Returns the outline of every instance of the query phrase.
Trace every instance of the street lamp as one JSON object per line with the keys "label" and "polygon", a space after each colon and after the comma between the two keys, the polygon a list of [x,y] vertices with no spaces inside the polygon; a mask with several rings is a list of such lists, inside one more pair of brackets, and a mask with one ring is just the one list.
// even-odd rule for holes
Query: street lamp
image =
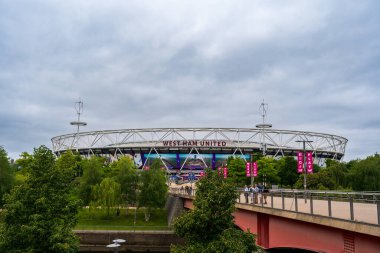
{"label": "street lamp", "polygon": [[305,154],[305,143],[310,143],[314,141],[308,140],[298,140],[295,142],[302,142],[303,144],[303,165],[304,181],[304,194],[305,204],[307,200],[306,199],[307,182],[306,175],[307,171],[306,171]]}
{"label": "street lamp", "polygon": [[[265,118],[267,114],[268,106],[268,104],[264,102],[264,99],[259,108],[262,118],[262,123],[256,125],[256,128],[259,128],[261,133],[262,143],[261,142],[262,154],[264,158],[266,155],[266,149],[267,147],[265,141],[265,137],[264,132],[265,134],[266,129],[272,128],[272,124],[268,123],[265,122]],[[265,175],[264,173],[262,178],[264,186],[265,186],[266,182],[264,182],[264,180],[266,181],[266,173]],[[252,179],[251,182],[252,184]]]}

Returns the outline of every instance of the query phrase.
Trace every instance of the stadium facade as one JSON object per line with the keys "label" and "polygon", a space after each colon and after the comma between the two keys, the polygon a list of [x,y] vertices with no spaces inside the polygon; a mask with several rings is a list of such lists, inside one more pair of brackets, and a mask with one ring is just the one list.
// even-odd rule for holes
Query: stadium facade
{"label": "stadium facade", "polygon": [[151,128],[149,129],[129,129],[80,132],[52,137],[53,150],[57,156],[68,150],[75,150],[84,156],[91,156],[95,155],[108,157],[110,161],[115,160],[122,156],[131,156],[138,167],[142,168],[150,165],[153,159],[158,158],[162,160],[168,172],[173,172],[192,170],[201,170],[207,167],[214,169],[224,165],[229,156],[239,156],[249,162],[253,153],[261,152],[268,156],[276,158],[284,156],[296,156],[299,151],[303,151],[303,141],[307,141],[304,149],[313,153],[315,163],[323,164],[326,158],[341,160],[344,156],[347,139],[336,135],[321,133],[300,131],[278,130],[267,128]]}

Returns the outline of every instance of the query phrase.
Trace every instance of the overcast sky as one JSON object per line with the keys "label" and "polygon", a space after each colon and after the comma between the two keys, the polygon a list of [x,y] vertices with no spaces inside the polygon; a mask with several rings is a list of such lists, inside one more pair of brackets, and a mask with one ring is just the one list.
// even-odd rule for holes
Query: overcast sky
{"label": "overcast sky", "polygon": [[84,102],[83,120],[89,124],[82,131],[128,128],[174,127],[251,127],[260,122],[259,106],[264,98],[269,107],[267,120],[277,129],[313,131],[339,135],[348,138],[345,161],[368,156],[380,151],[380,1],[320,0],[294,1],[239,1],[188,1],[72,0],[0,0],[0,143],[15,160],[22,151],[32,152],[33,148],[43,144],[52,148],[50,139],[55,136],[77,131],[68,123],[76,119],[74,102],[81,98]]}

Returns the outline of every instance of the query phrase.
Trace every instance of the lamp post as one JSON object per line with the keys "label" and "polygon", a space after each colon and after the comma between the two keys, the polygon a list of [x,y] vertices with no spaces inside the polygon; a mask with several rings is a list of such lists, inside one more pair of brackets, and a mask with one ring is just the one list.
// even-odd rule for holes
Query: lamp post
{"label": "lamp post", "polygon": [[[79,131],[81,126],[86,126],[87,124],[86,122],[80,121],[80,117],[83,111],[83,103],[80,98],[78,102],[75,102],[75,108],[77,113],[78,119],[77,121],[70,122],[71,125],[77,126],[77,131],[75,137],[76,141],[80,140],[79,139]],[[78,151],[78,145],[76,148],[76,151]],[[73,146],[75,142],[73,142],[72,145]]]}
{"label": "lamp post", "polygon": [[250,171],[251,175],[251,185],[253,188],[253,184],[255,181],[255,179],[253,175],[253,152],[251,156],[251,161],[250,168],[248,168],[252,171]]}
{"label": "lamp post", "polygon": [[[267,147],[265,141],[265,133],[266,129],[272,128],[272,124],[268,123],[265,123],[265,118],[267,114],[268,106],[268,104],[264,102],[264,99],[259,108],[262,118],[262,124],[257,124],[256,127],[260,129],[262,141],[261,144],[263,158],[264,157],[266,156],[266,149]],[[264,177],[266,181],[266,174],[263,174],[262,180],[264,181]],[[263,183],[264,185],[264,182]]]}
{"label": "lamp post", "polygon": [[303,144],[303,165],[304,181],[304,194],[305,204],[307,201],[306,196],[307,184],[306,173],[307,173],[306,169],[305,156],[305,143],[310,143],[314,141],[308,140],[298,140],[295,142],[302,142]]}

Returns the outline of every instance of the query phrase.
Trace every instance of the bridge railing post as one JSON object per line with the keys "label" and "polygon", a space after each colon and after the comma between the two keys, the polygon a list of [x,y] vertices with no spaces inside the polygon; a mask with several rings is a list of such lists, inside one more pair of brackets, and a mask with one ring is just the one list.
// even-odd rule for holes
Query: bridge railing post
{"label": "bridge railing post", "polygon": [[311,192],[310,195],[310,213],[313,214],[313,198]]}
{"label": "bridge railing post", "polygon": [[273,192],[270,192],[271,200],[271,208],[275,207],[274,206],[273,201]]}
{"label": "bridge railing post", "polygon": [[350,194],[349,200],[350,208],[350,219],[353,220],[354,220],[354,207],[353,198]]}
{"label": "bridge railing post", "polygon": [[284,211],[285,207],[285,200],[283,191],[281,191],[282,204],[282,208]]}
{"label": "bridge railing post", "polygon": [[295,211],[298,212],[298,201],[297,194],[298,193],[294,192],[295,207]]}
{"label": "bridge railing post", "polygon": [[380,200],[377,200],[377,211],[378,223],[380,226]]}
{"label": "bridge railing post", "polygon": [[331,203],[331,197],[329,196],[327,197],[328,203],[328,214],[330,218],[332,216]]}

